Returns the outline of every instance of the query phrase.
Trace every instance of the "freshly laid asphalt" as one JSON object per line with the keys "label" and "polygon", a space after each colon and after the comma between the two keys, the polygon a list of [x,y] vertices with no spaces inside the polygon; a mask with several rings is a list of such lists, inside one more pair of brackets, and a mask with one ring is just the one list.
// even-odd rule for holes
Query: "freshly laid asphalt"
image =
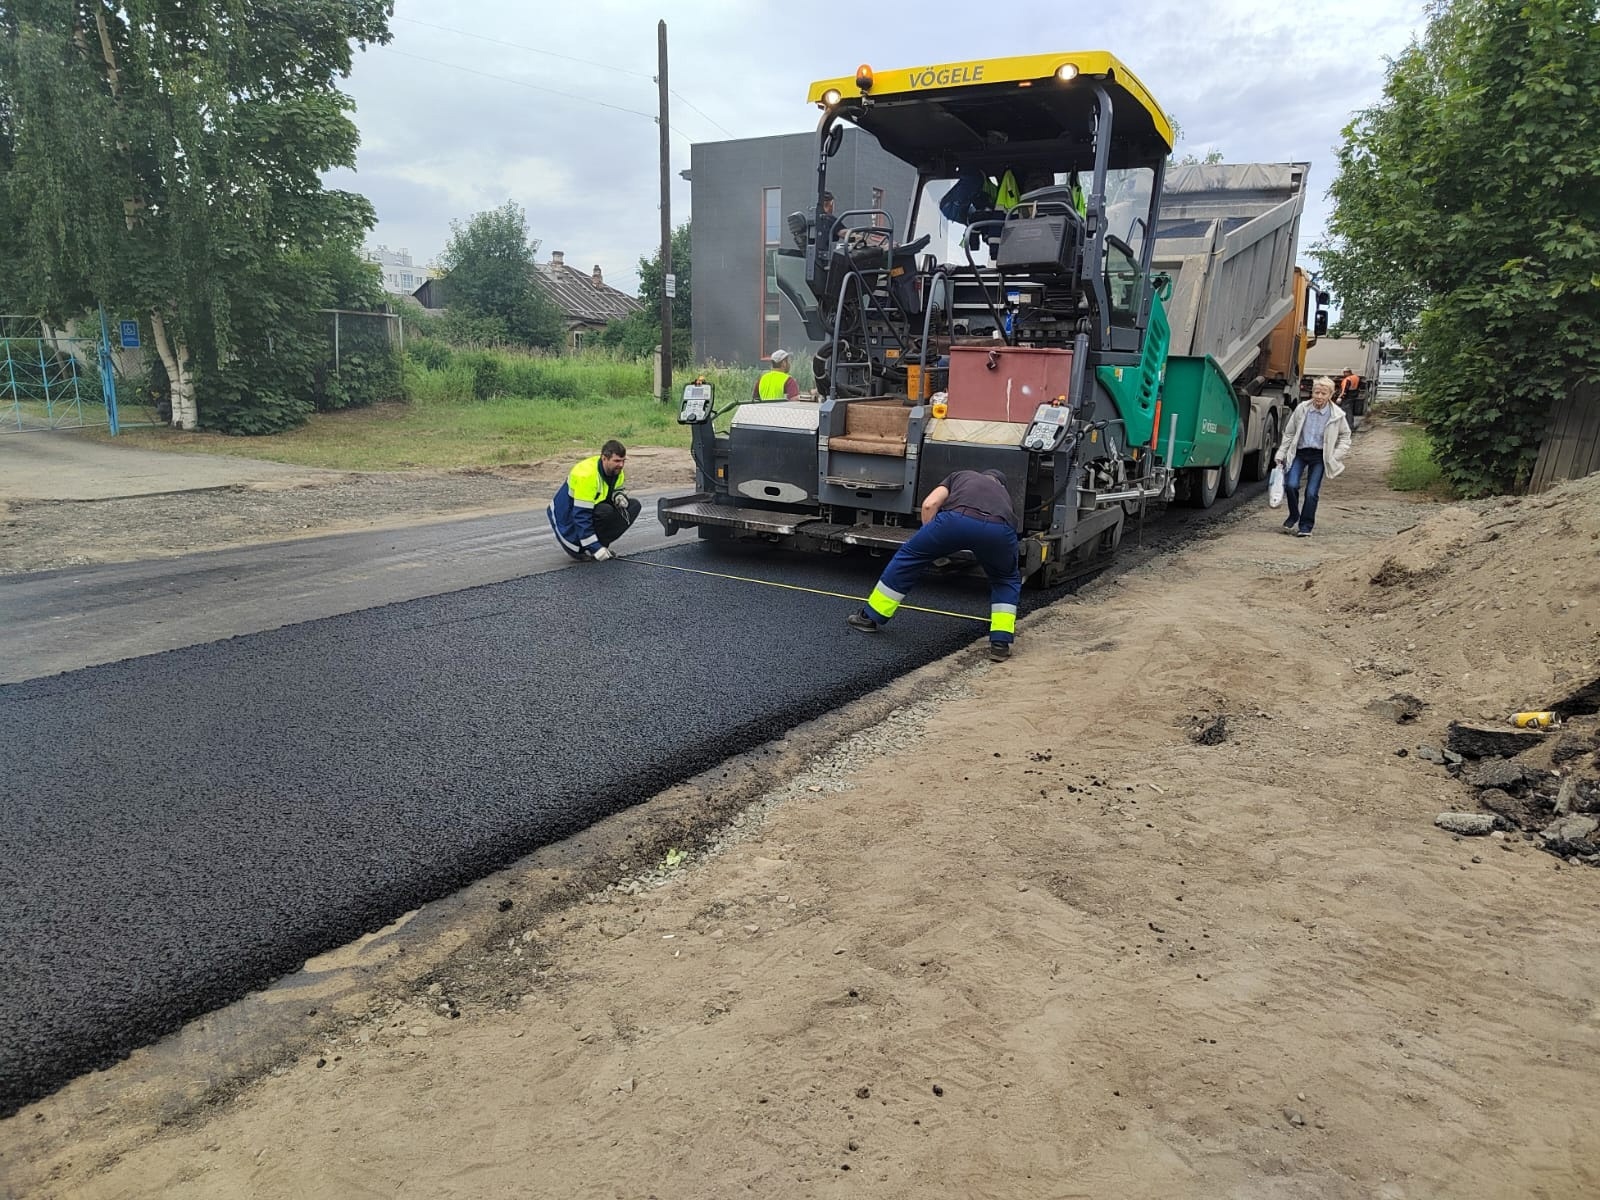
{"label": "freshly laid asphalt", "polygon": [[[643,566],[649,560],[864,596],[882,562],[736,554],[691,541],[610,564],[590,564],[1,686],[0,691],[0,1094],[0,1116],[345,943],[529,853],[985,635],[983,623],[904,611],[885,635],[865,636],[845,626],[850,601]],[[944,580],[913,593],[910,603],[987,614],[982,580]]]}

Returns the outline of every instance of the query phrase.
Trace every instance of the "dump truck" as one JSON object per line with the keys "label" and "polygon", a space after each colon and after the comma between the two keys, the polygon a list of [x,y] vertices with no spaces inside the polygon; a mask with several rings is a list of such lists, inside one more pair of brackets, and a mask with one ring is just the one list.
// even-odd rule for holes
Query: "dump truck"
{"label": "dump truck", "polygon": [[[1242,470],[1266,474],[1298,372],[1270,374],[1274,335],[1307,312],[1293,264],[1306,178],[1306,165],[1170,167],[1173,132],[1162,108],[1128,68],[1108,52],[1091,50],[873,71],[812,84],[808,99],[819,107],[816,208],[789,217],[793,245],[778,251],[777,281],[820,347],[813,360],[817,400],[718,403],[711,386],[699,380],[685,388],[678,421],[690,427],[697,491],[660,500],[657,515],[668,534],[693,527],[704,539],[759,539],[802,550],[891,552],[917,532],[921,499],[953,470],[998,468],[1006,475],[1016,514],[1023,575],[1049,585],[1115,550],[1128,523],[1176,497],[1203,508],[1237,488]],[[908,214],[868,208],[817,219],[846,121],[915,168],[919,182]]]}
{"label": "dump truck", "polygon": [[1340,399],[1354,425],[1362,417],[1378,386],[1381,366],[1380,344],[1376,341],[1367,342],[1355,337],[1321,338],[1314,352],[1308,355],[1305,366],[1307,385],[1303,391],[1309,396],[1309,380],[1315,376],[1327,376],[1337,382],[1343,371],[1348,369],[1361,377],[1361,382],[1353,399]]}
{"label": "dump truck", "polygon": [[1204,507],[1218,494],[1231,497],[1242,478],[1266,480],[1288,413],[1300,401],[1300,383],[1309,350],[1327,330],[1327,293],[1315,288],[1307,271],[1294,265],[1309,164],[1283,164],[1187,164],[1170,167],[1164,186],[1153,268],[1172,279],[1172,298],[1168,305],[1172,355],[1210,358],[1239,394],[1242,434],[1235,442],[1229,462],[1196,481],[1188,491]]}

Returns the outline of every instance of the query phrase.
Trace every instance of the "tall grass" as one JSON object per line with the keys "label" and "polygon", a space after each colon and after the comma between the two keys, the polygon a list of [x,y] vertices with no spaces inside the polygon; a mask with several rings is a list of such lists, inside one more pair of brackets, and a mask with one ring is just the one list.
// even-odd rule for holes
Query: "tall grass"
{"label": "tall grass", "polygon": [[1443,475],[1435,456],[1433,439],[1423,427],[1409,426],[1401,429],[1401,441],[1389,470],[1388,485],[1396,491],[1420,493],[1442,499],[1453,498],[1453,490]]}
{"label": "tall grass", "polygon": [[[629,359],[604,350],[587,350],[577,354],[555,357],[504,348],[455,348],[430,339],[416,339],[408,346],[405,397],[414,404],[463,404],[505,398],[590,402],[598,399],[652,399],[653,374],[650,362]],[[752,394],[760,368],[711,364],[700,368],[673,368],[673,396],[667,398],[675,411],[682,385],[701,377],[714,386],[719,404]]]}

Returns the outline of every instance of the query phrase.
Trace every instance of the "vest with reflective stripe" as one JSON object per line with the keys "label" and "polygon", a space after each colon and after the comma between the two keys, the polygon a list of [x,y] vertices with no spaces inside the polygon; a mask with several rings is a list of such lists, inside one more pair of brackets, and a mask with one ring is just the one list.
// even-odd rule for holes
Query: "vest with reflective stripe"
{"label": "vest with reflective stripe", "polygon": [[567,480],[558,491],[549,508],[550,522],[568,549],[593,551],[600,544],[593,530],[593,507],[623,488],[625,473],[620,470],[614,483],[607,481],[600,468],[599,455],[580,460],[572,469]]}

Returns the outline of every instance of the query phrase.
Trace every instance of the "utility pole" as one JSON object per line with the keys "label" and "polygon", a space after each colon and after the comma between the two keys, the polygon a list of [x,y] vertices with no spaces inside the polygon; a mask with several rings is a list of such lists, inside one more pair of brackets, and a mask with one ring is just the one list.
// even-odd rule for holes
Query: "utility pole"
{"label": "utility pole", "polygon": [[659,97],[661,257],[663,276],[661,308],[661,400],[668,403],[671,399],[673,332],[672,310],[675,291],[672,256],[672,232],[670,198],[670,138],[667,31],[666,21],[658,22],[658,81]]}

